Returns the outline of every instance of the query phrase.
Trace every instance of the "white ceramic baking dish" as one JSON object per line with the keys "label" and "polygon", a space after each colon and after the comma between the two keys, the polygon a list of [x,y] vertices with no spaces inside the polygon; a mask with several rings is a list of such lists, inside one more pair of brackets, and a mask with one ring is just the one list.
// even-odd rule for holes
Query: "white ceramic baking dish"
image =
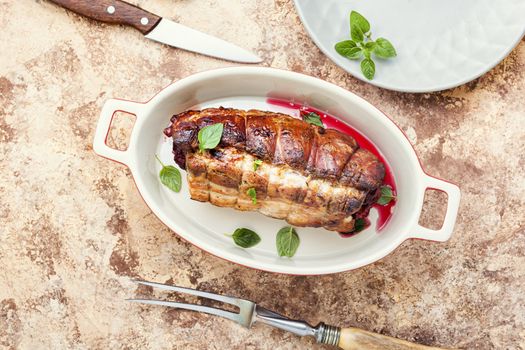
{"label": "white ceramic baking dish", "polygon": [[[431,177],[424,172],[413,148],[400,129],[380,111],[365,100],[346,90],[316,78],[292,72],[262,67],[239,67],[207,71],[190,76],[170,85],[145,104],[115,99],[108,100],[103,108],[96,132],[93,147],[97,154],[128,166],[132,173],[138,189],[146,203],[162,222],[186,240],[206,251],[224,259],[253,268],[281,273],[296,274],[326,274],[354,269],[381,259],[407,239],[414,238],[435,241],[446,241],[451,236],[456,219],[460,198],[459,188],[451,183]],[[380,150],[389,164],[396,182],[398,199],[390,220],[380,232],[376,232],[374,224],[364,231],[350,238],[342,238],[336,233],[317,228],[298,228],[301,243],[296,255],[291,259],[278,257],[275,246],[275,234],[286,223],[257,213],[238,211],[193,201],[189,197],[185,172],[182,192],[175,193],[161,185],[158,176],[160,166],[153,155],[158,154],[165,163],[174,164],[171,153],[172,142],[161,133],[172,115],[188,109],[215,106],[262,109],[286,112],[281,107],[265,103],[268,97],[276,97],[308,105],[336,116],[368,137]],[[441,229],[433,230],[420,226],[418,222],[426,188],[444,191],[448,197],[446,215]],[[137,115],[126,152],[107,147],[106,139],[113,116],[118,110]],[[239,227],[248,227],[258,232],[263,241],[251,249],[237,248],[226,234]],[[373,208],[371,216],[372,223],[378,217]]]}

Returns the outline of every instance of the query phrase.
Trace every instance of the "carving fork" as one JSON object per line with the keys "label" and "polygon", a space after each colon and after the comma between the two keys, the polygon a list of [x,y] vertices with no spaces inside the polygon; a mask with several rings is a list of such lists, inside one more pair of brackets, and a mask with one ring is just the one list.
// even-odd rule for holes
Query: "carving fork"
{"label": "carving fork", "polygon": [[251,301],[235,297],[221,295],[182,287],[166,285],[153,282],[141,281],[136,281],[137,283],[151,287],[188,294],[213,300],[233,305],[239,308],[239,313],[227,311],[217,308],[192,304],[159,300],[141,299],[127,299],[128,301],[147,304],[164,306],[201,312],[223,317],[232,320],[249,329],[256,322],[263,323],[302,336],[311,336],[315,338],[317,343],[333,345],[345,350],[377,350],[381,349],[396,350],[426,350],[439,348],[425,346],[355,328],[342,328],[331,326],[321,323],[314,327],[303,321],[293,320],[262,307]]}

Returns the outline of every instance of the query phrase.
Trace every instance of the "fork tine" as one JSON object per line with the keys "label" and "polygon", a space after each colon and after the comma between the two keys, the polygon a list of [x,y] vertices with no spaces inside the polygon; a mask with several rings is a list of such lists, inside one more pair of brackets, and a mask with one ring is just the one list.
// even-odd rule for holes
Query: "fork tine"
{"label": "fork tine", "polygon": [[233,297],[220,295],[213,293],[205,292],[188,288],[167,285],[149,281],[135,280],[137,283],[155,288],[173,291],[202,297],[230,304],[239,307],[239,313],[235,313],[216,308],[206,306],[168,301],[145,299],[127,299],[128,301],[148,304],[165,306],[196,311],[203,312],[223,317],[234,321],[245,327],[249,328],[254,321],[256,305],[254,302],[244,299]]}
{"label": "fork tine", "polygon": [[188,294],[202,297],[234,305],[241,307],[240,301],[247,301],[247,300],[234,297],[225,296],[207,292],[196,290],[194,289],[167,285],[158,283],[139,280],[134,280],[139,284],[145,285],[156,288],[184,293]]}
{"label": "fork tine", "polygon": [[161,300],[141,299],[125,299],[131,302],[148,304],[155,305],[165,306],[169,307],[189,310],[193,311],[202,312],[226,318],[236,322],[244,326],[247,326],[240,320],[239,314],[226,311],[221,309],[210,307],[192,304],[183,303],[166,301]]}

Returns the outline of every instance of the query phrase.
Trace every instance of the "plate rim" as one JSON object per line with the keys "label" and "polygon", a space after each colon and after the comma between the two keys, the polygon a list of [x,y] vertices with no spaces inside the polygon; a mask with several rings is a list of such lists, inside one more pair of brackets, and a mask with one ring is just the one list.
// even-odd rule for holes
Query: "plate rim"
{"label": "plate rim", "polygon": [[330,59],[330,61],[355,78],[369,84],[382,88],[393,91],[409,93],[426,93],[443,91],[455,88],[470,82],[482,76],[490,71],[505,59],[519,44],[525,36],[525,24],[523,27],[521,35],[517,38],[515,42],[503,51],[501,55],[491,63],[472,76],[460,80],[449,84],[436,85],[430,88],[425,89],[411,88],[402,88],[389,84],[380,83],[369,80],[360,75],[356,75],[351,72],[333,58],[333,54],[324,48],[321,44],[315,33],[305,19],[303,10],[300,4],[300,0],[294,0],[294,6],[302,24],[310,38],[324,55]]}

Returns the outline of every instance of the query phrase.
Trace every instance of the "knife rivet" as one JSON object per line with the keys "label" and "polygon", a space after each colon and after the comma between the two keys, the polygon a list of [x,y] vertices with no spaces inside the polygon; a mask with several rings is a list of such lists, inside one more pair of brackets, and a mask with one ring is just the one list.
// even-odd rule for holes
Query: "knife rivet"
{"label": "knife rivet", "polygon": [[113,6],[108,6],[107,8],[107,12],[110,14],[114,14],[115,12],[115,7]]}
{"label": "knife rivet", "polygon": [[149,22],[148,18],[144,17],[140,19],[140,21],[142,25],[147,25]]}

